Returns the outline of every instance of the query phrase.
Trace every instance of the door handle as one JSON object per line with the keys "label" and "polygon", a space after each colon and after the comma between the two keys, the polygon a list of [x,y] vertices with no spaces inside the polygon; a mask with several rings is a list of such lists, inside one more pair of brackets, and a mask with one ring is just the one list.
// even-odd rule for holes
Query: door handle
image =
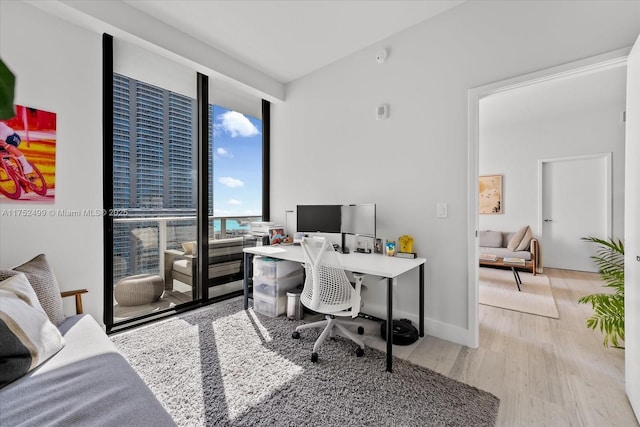
{"label": "door handle", "polygon": [[544,222],[552,222],[552,220],[550,219],[544,219]]}
{"label": "door handle", "polygon": [[636,259],[639,263],[640,261],[640,256],[636,256]]}

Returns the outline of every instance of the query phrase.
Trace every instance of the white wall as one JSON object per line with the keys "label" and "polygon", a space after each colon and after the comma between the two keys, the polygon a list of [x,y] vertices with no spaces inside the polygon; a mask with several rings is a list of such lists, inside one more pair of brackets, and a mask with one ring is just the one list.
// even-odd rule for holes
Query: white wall
{"label": "white wall", "polygon": [[638,221],[640,214],[640,171],[637,167],[640,163],[640,38],[639,36],[629,57],[628,72],[627,109],[628,116],[626,132],[627,143],[626,150],[626,179],[627,183],[625,213],[625,330],[625,384],[628,397],[637,418],[640,419],[640,365],[638,361],[640,357],[640,290],[638,286],[640,282],[640,225]]}
{"label": "white wall", "polygon": [[[629,2],[468,2],[446,13],[368,48],[288,85],[286,102],[272,107],[272,219],[283,220],[285,211],[300,203],[377,202],[379,236],[396,239],[402,234],[413,234],[417,253],[428,258],[426,272],[426,301],[427,333],[467,344],[470,335],[467,331],[467,240],[474,230],[468,230],[467,93],[472,88],[631,45],[640,30],[640,4]],[[416,313],[416,275],[409,274],[399,280],[394,299],[396,312]],[[381,103],[389,103],[391,116],[385,121],[375,121],[375,107]],[[382,47],[389,47],[390,55],[384,64],[376,64],[375,54]],[[437,202],[448,203],[449,218],[436,219]],[[380,308],[383,304],[382,296],[368,294],[366,304]]]}
{"label": "white wall", "polygon": [[[51,205],[15,204],[1,204],[0,208],[37,208],[74,210],[102,208],[102,103],[101,36],[76,27],[21,2],[4,2],[0,3],[0,55],[16,76],[16,103],[57,113],[57,138],[55,203]],[[83,296],[85,310],[101,323],[103,310],[103,242],[101,217],[64,217],[51,214],[44,217],[0,217],[0,267],[11,267],[24,262],[41,253],[45,253],[63,290],[86,288],[91,292]],[[65,308],[68,313],[73,312],[73,301],[65,301]]]}
{"label": "white wall", "polygon": [[[287,102],[275,104],[272,109],[272,218],[284,222],[286,210],[300,203],[377,202],[379,236],[395,239],[405,233],[416,237],[415,251],[428,258],[426,303],[427,333],[462,343],[467,339],[467,276],[466,265],[467,231],[467,92],[470,88],[630,45],[640,31],[640,2],[471,2],[335,63],[287,86]],[[57,190],[54,208],[71,209],[102,207],[101,70],[101,33],[81,29],[22,2],[0,2],[0,54],[18,75],[17,102],[58,113]],[[0,223],[0,266],[14,266],[41,252],[47,253],[64,290],[86,286],[91,291],[85,298],[86,311],[102,321],[102,220],[94,218],[1,218]],[[399,279],[394,308],[414,314],[417,310],[416,272]],[[390,103],[390,118],[384,121],[375,121],[375,107],[381,103]],[[449,219],[436,219],[435,209],[437,202],[449,203]],[[391,49],[387,63],[376,64],[375,55],[382,45]],[[370,304],[381,307],[384,295],[370,288]]]}
{"label": "white wall", "polygon": [[[614,86],[620,96],[598,97],[602,102],[595,106],[584,107],[583,99],[574,98],[574,105],[564,105],[569,111],[555,111],[552,98],[540,106],[549,110],[549,114],[539,114],[523,115],[516,119],[508,111],[518,108],[518,104],[530,102],[530,97],[535,96],[536,86],[525,88],[520,96],[509,97],[505,102],[494,100],[498,104],[483,108],[490,97],[480,101],[480,130],[479,169],[481,175],[503,174],[503,214],[480,214],[479,219],[479,229],[515,231],[525,225],[530,225],[535,236],[540,236],[538,213],[539,160],[602,153],[613,152],[613,237],[622,238],[624,230],[624,124],[620,116],[625,109],[626,70],[623,66],[616,70],[603,72],[618,83],[606,86]],[[558,97],[570,96],[563,91],[561,82],[553,85]],[[506,121],[490,116],[507,114],[511,119]],[[584,92],[589,93],[588,83],[593,80],[586,78]]]}

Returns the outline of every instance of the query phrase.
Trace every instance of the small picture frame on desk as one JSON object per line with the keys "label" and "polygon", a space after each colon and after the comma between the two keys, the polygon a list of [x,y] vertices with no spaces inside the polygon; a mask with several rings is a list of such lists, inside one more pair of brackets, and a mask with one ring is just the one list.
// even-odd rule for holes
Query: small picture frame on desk
{"label": "small picture frame on desk", "polygon": [[272,245],[283,243],[286,236],[285,237],[285,232],[283,228],[274,228],[269,230],[269,244]]}
{"label": "small picture frame on desk", "polygon": [[374,242],[374,253],[378,254],[382,254],[383,252],[383,250],[382,239],[378,238],[376,238]]}

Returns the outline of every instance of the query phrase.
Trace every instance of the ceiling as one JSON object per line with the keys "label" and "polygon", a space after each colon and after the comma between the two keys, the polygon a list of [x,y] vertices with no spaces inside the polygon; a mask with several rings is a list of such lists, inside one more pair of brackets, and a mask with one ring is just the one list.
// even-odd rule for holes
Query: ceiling
{"label": "ceiling", "polygon": [[429,0],[391,1],[323,1],[301,0],[294,1],[248,0],[220,1],[188,0],[123,0],[129,5],[178,30],[195,38],[283,83],[290,82],[454,7],[464,1],[433,1]]}
{"label": "ceiling", "polygon": [[493,128],[506,125],[524,122],[541,121],[561,116],[579,110],[583,111],[606,105],[625,105],[626,93],[626,75],[627,69],[623,64],[614,67],[595,70],[587,73],[578,73],[565,77],[552,79],[532,85],[527,85],[488,96],[480,100],[480,122],[482,128]]}

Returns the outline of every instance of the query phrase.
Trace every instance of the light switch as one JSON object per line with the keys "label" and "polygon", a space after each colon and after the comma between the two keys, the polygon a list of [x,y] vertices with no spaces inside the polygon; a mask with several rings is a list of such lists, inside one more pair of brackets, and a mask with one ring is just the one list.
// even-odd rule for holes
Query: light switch
{"label": "light switch", "polygon": [[445,203],[437,203],[437,218],[447,218],[448,216],[448,205]]}

